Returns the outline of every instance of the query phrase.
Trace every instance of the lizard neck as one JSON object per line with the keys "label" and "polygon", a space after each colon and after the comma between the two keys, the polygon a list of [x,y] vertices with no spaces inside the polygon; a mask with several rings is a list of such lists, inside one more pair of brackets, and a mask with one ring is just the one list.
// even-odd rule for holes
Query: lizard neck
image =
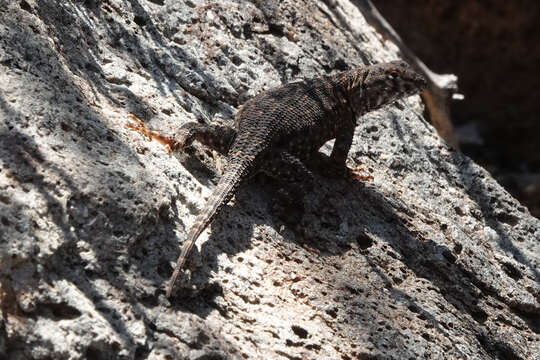
{"label": "lizard neck", "polygon": [[376,107],[374,99],[370,99],[370,94],[366,91],[365,82],[366,77],[369,75],[369,68],[356,68],[358,69],[349,70],[333,76],[330,81],[334,90],[334,97],[340,100],[341,106],[345,106],[355,117],[361,116]]}
{"label": "lizard neck", "polygon": [[421,76],[404,63],[398,61],[357,68],[334,76],[335,87],[340,88],[350,100],[351,106],[358,115],[362,115],[370,111],[375,110],[400,98],[420,93],[426,88],[426,83],[422,76]]}

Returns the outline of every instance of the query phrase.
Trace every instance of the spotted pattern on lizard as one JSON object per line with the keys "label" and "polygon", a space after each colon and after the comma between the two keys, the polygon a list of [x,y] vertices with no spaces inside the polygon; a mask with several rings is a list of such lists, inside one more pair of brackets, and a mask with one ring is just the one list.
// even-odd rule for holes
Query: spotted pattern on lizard
{"label": "spotted pattern on lizard", "polygon": [[[369,66],[361,67],[332,76],[328,76],[291,83],[263,92],[246,102],[238,112],[235,118],[234,128],[212,124],[208,125],[192,122],[183,125],[174,139],[169,140],[172,150],[183,149],[195,140],[227,156],[227,167],[207,202],[188,233],[166,292],[167,298],[171,295],[175,281],[185,265],[198,237],[234,195],[242,181],[260,171],[267,171],[279,176],[275,171],[280,170],[285,179],[295,172],[306,174],[306,182],[311,175],[308,169],[302,165],[319,153],[320,147],[329,140],[336,139],[326,166],[337,172],[347,169],[345,163],[351,146],[355,127],[360,116],[403,97],[420,93],[426,86],[425,79],[402,60]],[[150,136],[154,134],[159,141],[163,139],[140,124],[132,128]]]}

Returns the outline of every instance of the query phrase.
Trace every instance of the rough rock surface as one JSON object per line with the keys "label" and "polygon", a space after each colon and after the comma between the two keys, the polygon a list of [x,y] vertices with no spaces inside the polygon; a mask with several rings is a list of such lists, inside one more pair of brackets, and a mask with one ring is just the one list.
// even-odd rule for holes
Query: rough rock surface
{"label": "rough rock surface", "polygon": [[275,185],[256,178],[246,186],[199,241],[202,246],[188,288],[179,290],[169,303],[163,290],[186,232],[214,185],[223,159],[195,144],[188,155],[168,156],[161,147],[124,128],[130,112],[148,121],[150,126],[171,132],[187,120],[230,122],[241,103],[258,92],[288,81],[397,58],[395,45],[382,40],[348,1],[226,1],[108,0],[102,1],[2,0],[0,6],[0,357],[12,359],[369,359],[466,358],[534,359],[540,352],[539,221],[507,193],[481,167],[445,146],[422,116],[419,96],[411,98],[364,117],[357,129],[349,166],[363,168],[374,180],[317,179],[316,189],[305,201],[305,212],[296,224],[282,223],[269,209]]}

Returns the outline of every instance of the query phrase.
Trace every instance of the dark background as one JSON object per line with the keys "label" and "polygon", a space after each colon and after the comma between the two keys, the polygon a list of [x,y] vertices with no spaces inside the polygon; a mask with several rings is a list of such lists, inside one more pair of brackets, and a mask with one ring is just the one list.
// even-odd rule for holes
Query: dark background
{"label": "dark background", "polygon": [[465,95],[465,100],[452,103],[452,117],[460,144],[461,150],[492,173],[494,177],[525,205],[535,217],[540,217],[540,125],[538,118],[540,111],[540,41],[539,2],[530,0],[515,1],[489,0],[473,0],[462,2],[435,0],[412,1],[398,0],[380,0],[373,3],[402,37],[405,43],[434,71],[440,73],[455,73],[459,78],[459,92]]}

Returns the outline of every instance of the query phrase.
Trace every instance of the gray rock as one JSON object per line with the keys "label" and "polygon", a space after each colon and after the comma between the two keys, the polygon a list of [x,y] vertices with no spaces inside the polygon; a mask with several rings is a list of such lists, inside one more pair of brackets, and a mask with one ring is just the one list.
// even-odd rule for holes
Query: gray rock
{"label": "gray rock", "polygon": [[246,185],[200,240],[201,248],[189,281],[169,302],[163,292],[187,229],[211,192],[224,159],[196,145],[185,154],[169,156],[162,147],[125,128],[130,112],[147,121],[150,126],[171,133],[188,120],[231,122],[240,104],[260,91],[289,81],[397,58],[396,46],[381,39],[365,22],[355,7],[345,0],[320,2],[268,1],[92,1],[68,2],[21,0],[0,3],[0,355],[12,359],[239,359],[243,358],[342,359],[472,358],[533,359],[540,353],[539,221],[497,184],[487,172],[443,143],[423,118],[420,97],[412,97],[364,117],[359,124],[348,165],[369,176],[350,181],[317,177],[315,191],[306,198],[304,213],[295,223],[283,223],[268,210],[276,185],[258,178]]}

